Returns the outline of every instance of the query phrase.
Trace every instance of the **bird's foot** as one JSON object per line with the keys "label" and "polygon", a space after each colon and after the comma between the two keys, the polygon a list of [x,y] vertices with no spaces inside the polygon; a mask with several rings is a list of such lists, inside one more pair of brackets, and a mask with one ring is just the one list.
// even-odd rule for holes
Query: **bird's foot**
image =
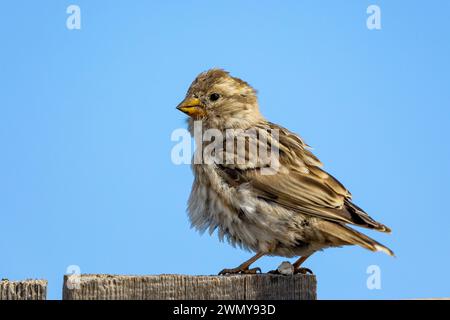
{"label": "bird's foot", "polygon": [[292,269],[294,270],[289,272],[282,270],[280,270],[280,268],[273,270],[269,271],[268,274],[280,275],[307,274],[315,274],[308,268],[304,268],[300,267],[296,269]]}
{"label": "bird's foot", "polygon": [[281,274],[278,269],[274,269],[276,270],[271,270],[266,273],[270,274],[274,274],[278,275]]}
{"label": "bird's foot", "polygon": [[261,273],[261,269],[258,267],[250,269],[248,267],[246,268],[239,266],[240,267],[229,269],[224,269],[218,273],[220,274],[218,275],[237,274],[254,274]]}
{"label": "bird's foot", "polygon": [[308,269],[310,268],[299,267],[294,270],[294,274],[313,274],[312,270]]}

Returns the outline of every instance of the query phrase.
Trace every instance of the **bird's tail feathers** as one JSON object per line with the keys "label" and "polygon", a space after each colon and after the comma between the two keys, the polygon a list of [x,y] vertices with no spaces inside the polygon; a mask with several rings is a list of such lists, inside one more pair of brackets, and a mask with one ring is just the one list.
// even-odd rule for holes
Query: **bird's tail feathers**
{"label": "bird's tail feathers", "polygon": [[385,253],[391,256],[396,256],[392,250],[373,239],[345,225],[338,223],[323,221],[326,224],[322,224],[322,231],[333,237],[340,239],[344,244],[353,245],[358,245],[366,249],[373,251],[380,251]]}

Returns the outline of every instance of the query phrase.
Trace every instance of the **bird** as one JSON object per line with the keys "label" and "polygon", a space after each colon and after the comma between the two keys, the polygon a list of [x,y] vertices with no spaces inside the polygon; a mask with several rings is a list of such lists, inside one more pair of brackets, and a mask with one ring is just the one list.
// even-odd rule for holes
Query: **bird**
{"label": "bird", "polygon": [[[300,136],[277,124],[268,121],[260,112],[256,90],[245,81],[220,68],[213,68],[199,74],[191,84],[183,100],[176,108],[188,116],[187,123],[190,134],[196,138],[196,149],[191,166],[194,178],[188,202],[187,211],[191,226],[202,233],[208,230],[212,235],[216,230],[220,240],[226,240],[232,245],[254,253],[252,257],[238,266],[221,270],[219,275],[236,274],[253,274],[261,272],[261,268],[251,268],[252,264],[263,256],[298,257],[293,264],[294,273],[311,273],[310,269],[301,266],[313,253],[329,248],[356,245],[372,251],[380,251],[394,257],[393,251],[375,240],[356,230],[352,226],[390,233],[391,229],[370,217],[365,211],[352,202],[352,195],[337,179],[323,169],[323,165]],[[265,150],[273,150],[277,158],[255,156],[255,146]],[[213,132],[207,138],[203,132]],[[218,138],[229,141],[233,143],[226,143]],[[240,145],[234,141],[245,141]]]}

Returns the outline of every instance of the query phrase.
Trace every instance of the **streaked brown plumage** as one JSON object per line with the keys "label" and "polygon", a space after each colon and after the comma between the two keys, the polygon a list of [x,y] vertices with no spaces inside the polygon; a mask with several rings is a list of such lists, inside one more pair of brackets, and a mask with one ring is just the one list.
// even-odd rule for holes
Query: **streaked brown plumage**
{"label": "streaked brown plumage", "polygon": [[[246,137],[249,144],[259,145],[263,136],[267,138],[269,144],[275,145],[279,151],[279,166],[277,171],[269,175],[261,173],[269,164],[261,158],[247,163],[223,163],[223,159],[227,155],[234,159],[239,157],[236,148],[231,149],[224,144],[219,151],[213,155],[208,163],[193,164],[194,180],[188,208],[188,212],[192,225],[201,231],[209,230],[211,234],[217,228],[220,239],[226,238],[231,244],[256,252],[256,256],[234,269],[224,269],[222,273],[245,273],[256,272],[256,269],[249,269],[250,264],[263,255],[273,255],[289,257],[302,256],[294,265],[299,272],[301,263],[314,252],[326,248],[347,245],[357,245],[373,251],[382,251],[393,256],[391,250],[347,225],[354,225],[384,232],[391,232],[389,228],[373,219],[359,207],[352,203],[350,192],[335,178],[321,169],[322,164],[311,152],[301,138],[282,127],[267,121],[259,111],[256,92],[250,85],[220,69],[212,69],[199,75],[190,86],[185,99],[177,108],[190,116],[189,125],[192,135],[194,131],[194,121],[199,119],[203,130],[217,129],[226,136],[228,129],[257,129],[263,134]],[[275,130],[280,134],[276,142],[269,134]],[[242,133],[236,131],[234,139]],[[205,147],[211,142],[201,142]],[[251,152],[250,147],[246,147],[246,153]]]}

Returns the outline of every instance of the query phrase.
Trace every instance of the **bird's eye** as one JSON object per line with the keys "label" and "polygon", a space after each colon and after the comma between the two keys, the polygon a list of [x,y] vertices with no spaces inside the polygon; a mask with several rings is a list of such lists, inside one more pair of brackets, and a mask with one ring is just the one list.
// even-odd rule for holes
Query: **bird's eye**
{"label": "bird's eye", "polygon": [[221,96],[217,93],[212,93],[209,98],[211,101],[217,101],[220,97]]}

